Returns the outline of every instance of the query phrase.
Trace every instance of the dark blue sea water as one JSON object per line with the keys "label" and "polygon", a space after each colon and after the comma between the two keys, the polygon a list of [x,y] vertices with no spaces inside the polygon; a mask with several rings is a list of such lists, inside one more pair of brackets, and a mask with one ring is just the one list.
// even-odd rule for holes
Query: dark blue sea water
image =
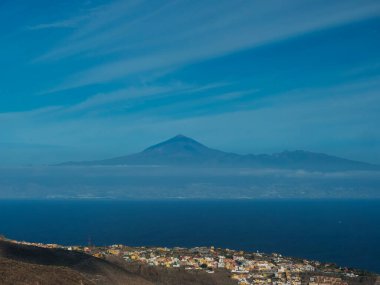
{"label": "dark blue sea water", "polygon": [[188,247],[205,245],[254,251],[258,250],[269,253],[276,252],[286,255],[333,262],[343,266],[351,266],[380,272],[380,201],[312,201],[262,200],[260,201],[80,201],[0,201],[0,233],[10,238],[22,240],[64,244],[87,244],[89,239],[95,244],[102,245],[120,243],[129,245],[184,246]]}

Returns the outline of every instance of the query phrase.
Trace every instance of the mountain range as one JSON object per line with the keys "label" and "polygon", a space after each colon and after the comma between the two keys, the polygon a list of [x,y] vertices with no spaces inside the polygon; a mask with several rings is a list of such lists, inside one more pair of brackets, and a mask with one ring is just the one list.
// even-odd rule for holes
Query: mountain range
{"label": "mountain range", "polygon": [[372,164],[342,158],[325,154],[306,151],[302,150],[290,151],[284,151],[279,153],[254,155],[254,154],[241,155],[239,154],[226,152],[210,148],[191,138],[182,135],[178,135],[165,141],[149,147],[138,153],[108,159],[91,161],[67,162],[58,165],[94,166],[99,165],[107,166],[118,165],[145,166],[177,166],[216,167],[228,167],[278,169],[287,169],[313,171],[324,171],[322,172],[335,171],[366,170],[380,170],[380,166]]}

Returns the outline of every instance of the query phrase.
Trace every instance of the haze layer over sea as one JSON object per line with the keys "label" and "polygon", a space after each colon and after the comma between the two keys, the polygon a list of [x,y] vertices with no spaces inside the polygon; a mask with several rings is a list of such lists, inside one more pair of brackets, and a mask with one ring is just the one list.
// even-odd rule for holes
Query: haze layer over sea
{"label": "haze layer over sea", "polygon": [[129,201],[113,201],[45,200],[31,201],[1,200],[0,205],[0,233],[12,239],[49,243],[86,245],[90,241],[97,245],[124,244],[134,246],[182,246],[186,247],[203,246],[213,246],[251,251],[276,252],[285,255],[336,263],[342,266],[350,266],[380,272],[380,248],[378,244],[380,237],[380,200],[254,200],[227,200],[215,201],[193,200]]}

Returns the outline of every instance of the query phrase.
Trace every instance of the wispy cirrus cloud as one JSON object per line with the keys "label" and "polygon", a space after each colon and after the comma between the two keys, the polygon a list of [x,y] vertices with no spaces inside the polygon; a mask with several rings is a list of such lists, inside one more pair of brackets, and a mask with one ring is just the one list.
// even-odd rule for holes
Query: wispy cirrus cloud
{"label": "wispy cirrus cloud", "polygon": [[[255,92],[258,90],[236,90],[232,92],[222,91],[225,86],[232,86],[232,83],[212,83],[202,86],[187,84],[180,82],[170,84],[161,86],[146,86],[130,87],[117,90],[111,92],[99,93],[89,97],[85,100],[73,105],[61,109],[55,114],[71,114],[76,113],[89,114],[113,113],[117,113],[117,110],[121,109],[136,113],[141,113],[133,109],[143,103],[152,105],[146,109],[156,109],[160,110],[163,106],[159,105],[155,106],[154,102],[158,100],[166,100],[170,99],[174,101],[174,106],[180,106],[183,101],[188,108],[202,104],[212,103],[218,100],[222,101],[227,100],[232,100]],[[197,94],[206,94],[206,92],[211,92],[215,93],[211,98],[207,96],[195,96],[199,99],[192,98]],[[167,103],[170,109],[171,103]]]}
{"label": "wispy cirrus cloud", "polygon": [[180,90],[182,86],[153,86],[151,87],[144,87],[140,88],[132,87],[115,91],[113,92],[96,94],[96,95],[90,97],[84,101],[77,104],[71,106],[65,109],[65,113],[85,111],[90,110],[96,108],[114,105],[120,106],[120,104],[126,104],[129,100],[145,98],[149,96],[153,96],[156,98],[164,94],[173,92],[176,90]]}
{"label": "wispy cirrus cloud", "polygon": [[73,28],[77,27],[80,23],[88,19],[88,16],[83,15],[83,16],[76,17],[65,20],[50,23],[36,24],[38,25],[28,26],[27,29],[30,30],[37,30],[54,29],[69,28]]}
{"label": "wispy cirrus cloud", "polygon": [[[71,118],[67,115],[74,114],[80,114],[84,117],[90,117],[95,114],[110,113],[115,112],[120,108],[133,110],[137,103],[154,101],[162,99],[172,99],[177,104],[183,101],[187,102],[191,101],[196,105],[202,103],[212,102],[216,100],[231,100],[254,92],[257,90],[237,90],[232,82],[214,83],[203,85],[188,84],[181,82],[174,82],[166,85],[152,85],[132,86],[107,92],[100,92],[89,96],[85,99],[74,104],[50,106],[24,111],[0,113],[0,119],[5,120],[14,120],[12,119],[22,120],[39,119],[43,120],[49,117],[55,117],[66,116],[66,120]],[[205,94],[208,92],[216,93],[210,99],[207,95],[196,99],[190,97],[197,94]],[[227,87],[236,91],[227,92],[222,89]],[[153,109],[159,109],[163,106],[152,106]]]}
{"label": "wispy cirrus cloud", "polygon": [[98,57],[104,55],[102,61],[92,67],[79,70],[50,91],[55,92],[78,87],[117,80],[134,74],[181,66],[191,63],[220,56],[248,48],[261,45],[332,26],[380,14],[380,3],[376,1],[367,1],[359,3],[353,0],[332,2],[324,0],[312,1],[300,0],[285,2],[279,0],[259,1],[213,1],[206,6],[203,2],[185,1],[148,4],[142,0],[134,1],[114,1],[101,11],[96,11],[95,16],[90,18],[59,45],[41,56],[37,61],[48,61],[64,59],[73,56],[82,55]]}

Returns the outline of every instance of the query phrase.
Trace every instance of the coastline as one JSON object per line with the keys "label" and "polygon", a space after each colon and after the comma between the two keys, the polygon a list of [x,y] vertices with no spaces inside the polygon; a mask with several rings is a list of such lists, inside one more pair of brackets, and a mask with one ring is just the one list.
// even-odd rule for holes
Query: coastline
{"label": "coastline", "polygon": [[[307,284],[311,285],[322,284],[348,285],[353,284],[376,284],[380,279],[378,274],[356,269],[340,267],[335,264],[297,258],[287,257],[277,253],[268,254],[260,252],[249,252],[211,247],[199,247],[189,248],[177,247],[173,248],[159,247],[134,247],[122,245],[98,246],[93,245],[85,246],[67,246],[19,241],[1,238],[0,247],[5,245],[17,248],[20,253],[37,248],[51,252],[60,251],[82,254],[117,265],[145,278],[144,270],[154,270],[164,275],[172,271],[178,274],[211,274],[228,282],[232,281],[239,285],[258,284],[293,284],[298,285]],[[156,276],[157,281],[161,276]],[[0,250],[0,258],[3,257]],[[6,259],[10,256],[5,254]]]}

